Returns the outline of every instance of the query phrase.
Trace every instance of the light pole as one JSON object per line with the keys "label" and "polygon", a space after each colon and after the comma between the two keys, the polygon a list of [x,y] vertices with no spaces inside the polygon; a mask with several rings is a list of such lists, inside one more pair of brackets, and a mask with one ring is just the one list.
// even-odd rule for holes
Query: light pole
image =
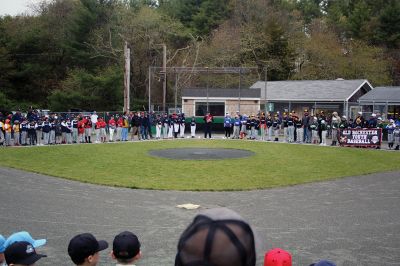
{"label": "light pole", "polygon": [[267,105],[267,66],[265,66],[264,71],[264,81],[265,79],[264,88],[264,99],[265,109],[265,113],[266,115],[268,110]]}
{"label": "light pole", "polygon": [[166,49],[166,45],[164,44],[162,44],[163,48],[163,70],[164,74],[163,85],[163,111],[165,114],[166,110],[166,97],[167,79],[167,71],[166,66],[167,62],[166,57],[167,50]]}

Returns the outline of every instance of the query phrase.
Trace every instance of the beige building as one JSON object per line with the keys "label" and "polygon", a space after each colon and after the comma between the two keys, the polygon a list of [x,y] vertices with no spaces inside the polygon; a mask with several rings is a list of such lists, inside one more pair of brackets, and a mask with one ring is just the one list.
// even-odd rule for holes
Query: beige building
{"label": "beige building", "polygon": [[223,116],[227,113],[233,115],[238,111],[242,114],[256,114],[259,112],[261,103],[260,98],[260,90],[256,89],[219,89],[190,88],[182,90],[182,112],[185,113],[186,117],[197,116],[204,116],[208,111],[215,116]]}

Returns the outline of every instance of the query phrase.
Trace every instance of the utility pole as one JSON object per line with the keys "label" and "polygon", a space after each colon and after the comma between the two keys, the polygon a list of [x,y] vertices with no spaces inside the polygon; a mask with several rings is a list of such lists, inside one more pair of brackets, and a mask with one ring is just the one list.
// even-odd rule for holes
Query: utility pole
{"label": "utility pole", "polygon": [[125,40],[124,51],[125,66],[124,77],[124,112],[129,112],[130,110],[130,49],[128,46],[127,40],[126,42]]}
{"label": "utility pole", "polygon": [[174,96],[175,100],[175,104],[174,109],[175,109],[175,113],[177,113],[177,102],[178,86],[178,75],[179,74],[175,73],[175,94],[174,92],[175,96],[174,94],[175,98]]}
{"label": "utility pole", "polygon": [[149,65],[148,73],[149,77],[148,84],[148,108],[149,114],[152,110],[151,109],[151,77],[152,79],[151,74],[151,68]]}
{"label": "utility pole", "polygon": [[166,98],[167,80],[167,66],[166,68],[167,60],[167,49],[165,44],[163,44],[163,72],[164,76],[163,83],[163,108],[164,114],[166,111]]}
{"label": "utility pole", "polygon": [[239,88],[238,95],[238,110],[240,114],[241,112],[241,87],[242,79],[241,75],[242,71],[242,67],[240,67],[239,70],[239,86],[238,90]]}
{"label": "utility pole", "polygon": [[207,78],[206,83],[206,95],[207,99],[206,104],[207,113],[210,112],[209,107],[209,69],[210,68],[206,67],[206,72],[207,70],[206,75],[207,75],[206,78]]}

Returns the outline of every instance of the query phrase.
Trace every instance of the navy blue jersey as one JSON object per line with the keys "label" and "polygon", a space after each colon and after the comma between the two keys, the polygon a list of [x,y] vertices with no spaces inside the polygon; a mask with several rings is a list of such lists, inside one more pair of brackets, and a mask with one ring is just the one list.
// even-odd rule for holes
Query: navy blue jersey
{"label": "navy blue jersey", "polygon": [[43,121],[42,129],[43,127],[43,132],[47,133],[50,132],[51,128],[50,122],[46,121],[44,123]]}
{"label": "navy blue jersey", "polygon": [[287,125],[290,126],[294,126],[294,121],[292,117],[289,117],[287,120]]}

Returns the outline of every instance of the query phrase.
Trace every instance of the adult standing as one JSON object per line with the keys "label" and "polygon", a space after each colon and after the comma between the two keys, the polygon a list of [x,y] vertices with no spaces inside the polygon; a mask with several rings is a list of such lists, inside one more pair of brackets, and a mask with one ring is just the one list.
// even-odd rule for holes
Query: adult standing
{"label": "adult standing", "polygon": [[91,114],[90,119],[92,123],[92,133],[95,129],[95,127],[98,120],[98,116],[96,112],[97,111],[93,111],[92,116]]}
{"label": "adult standing", "polygon": [[203,119],[205,123],[205,129],[204,138],[207,138],[207,134],[208,134],[210,139],[212,138],[211,129],[212,131],[212,124],[214,120],[214,119],[210,112],[207,112]]}
{"label": "adult standing", "polygon": [[312,122],[307,109],[305,111],[304,109],[304,114],[302,119],[303,131],[303,141],[306,143],[311,143],[311,133],[310,126],[311,122]]}
{"label": "adult standing", "polygon": [[131,126],[132,130],[131,135],[131,140],[134,140],[134,136],[137,135],[139,141],[141,138],[140,128],[141,126],[141,120],[138,113],[136,112],[135,112],[131,120]]}

